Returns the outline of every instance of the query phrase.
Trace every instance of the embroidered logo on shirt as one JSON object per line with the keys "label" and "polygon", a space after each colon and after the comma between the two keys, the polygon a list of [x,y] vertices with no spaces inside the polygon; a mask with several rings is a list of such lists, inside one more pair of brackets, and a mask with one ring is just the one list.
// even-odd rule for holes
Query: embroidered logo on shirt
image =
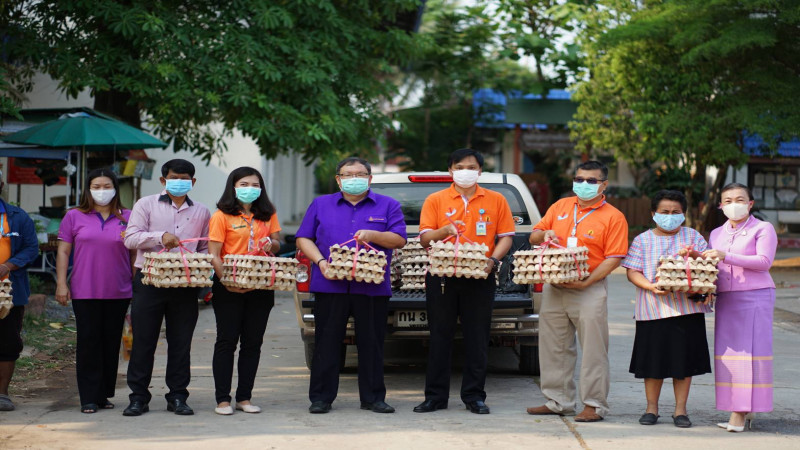
{"label": "embroidered logo on shirt", "polygon": [[[588,239],[595,239],[595,237],[592,232],[592,234],[586,233],[584,233],[583,236],[584,237]],[[591,231],[589,232],[591,233]]]}
{"label": "embroidered logo on shirt", "polygon": [[567,218],[568,217],[568,213],[564,213],[563,215],[559,216],[557,216],[557,220],[563,220]]}
{"label": "embroidered logo on shirt", "polygon": [[367,220],[369,221],[367,222],[386,222],[386,217],[382,216],[369,216]]}
{"label": "embroidered logo on shirt", "polygon": [[248,226],[245,224],[243,225],[232,225],[232,229],[235,230],[245,228]]}

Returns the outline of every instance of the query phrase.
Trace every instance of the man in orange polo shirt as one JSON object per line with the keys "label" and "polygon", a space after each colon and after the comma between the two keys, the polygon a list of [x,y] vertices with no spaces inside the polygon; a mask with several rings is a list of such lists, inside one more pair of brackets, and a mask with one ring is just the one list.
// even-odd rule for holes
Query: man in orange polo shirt
{"label": "man in orange polo shirt", "polygon": [[548,400],[545,405],[526,409],[529,414],[539,415],[548,414],[564,415],[575,411],[576,393],[574,374],[577,358],[575,333],[577,332],[583,356],[580,374],[580,399],[585,408],[574,419],[579,422],[593,422],[601,420],[608,411],[607,399],[610,385],[608,351],[607,288],[606,277],[619,265],[627,253],[628,243],[628,226],[624,214],[606,202],[604,192],[608,185],[608,169],[602,162],[588,161],[578,166],[573,182],[573,190],[577,196],[562,199],[551,206],[539,223],[535,225],[530,238],[531,245],[548,241],[567,247],[586,246],[589,251],[590,275],[585,280],[557,285],[545,284],[540,315],[539,354],[541,371],[541,391]]}
{"label": "man in orange polo shirt", "polygon": [[455,182],[449,188],[430,194],[423,204],[420,221],[420,238],[422,246],[429,247],[432,241],[439,241],[460,233],[469,240],[487,245],[489,249],[486,255],[489,259],[485,271],[489,274],[487,279],[460,278],[426,275],[426,293],[430,343],[424,402],[414,408],[414,412],[425,413],[447,408],[449,393],[452,343],[459,315],[461,320],[464,343],[465,360],[461,388],[461,399],[473,414],[490,414],[489,407],[485,405],[486,394],[484,390],[491,317],[496,287],[494,275],[498,262],[510,249],[515,228],[509,205],[501,194],[480,187],[477,183],[485,159],[481,154],[471,149],[460,149],[452,153],[448,161],[449,171]]}

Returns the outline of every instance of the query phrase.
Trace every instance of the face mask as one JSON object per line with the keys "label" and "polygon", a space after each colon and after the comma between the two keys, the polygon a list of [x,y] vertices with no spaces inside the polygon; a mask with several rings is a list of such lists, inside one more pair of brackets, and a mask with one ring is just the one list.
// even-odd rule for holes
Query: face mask
{"label": "face mask", "polygon": [[453,173],[453,177],[454,183],[458,186],[462,188],[470,188],[476,184],[479,177],[479,170],[454,170]]}
{"label": "face mask", "polygon": [[367,191],[369,187],[369,178],[362,178],[354,177],[356,178],[341,179],[341,190],[345,193],[352,195],[359,195]]}
{"label": "face mask", "polygon": [[673,231],[681,226],[685,219],[684,214],[667,214],[655,213],[653,217],[654,222],[656,223],[658,227],[666,231]]}
{"label": "face mask", "polygon": [[722,210],[725,216],[732,220],[739,220],[743,219],[749,215],[749,205],[746,203],[730,203],[722,207]]}
{"label": "face mask", "polygon": [[261,192],[261,188],[253,187],[238,187],[234,189],[236,193],[236,198],[241,202],[247,204],[251,203],[256,200],[260,196]]}
{"label": "face mask", "polygon": [[101,206],[106,206],[112,201],[116,194],[115,189],[108,189],[104,190],[89,190],[95,204]]}
{"label": "face mask", "polygon": [[176,197],[180,197],[186,195],[192,188],[192,180],[176,179],[168,179],[165,184],[165,188],[168,193]]}
{"label": "face mask", "polygon": [[598,191],[601,184],[602,183],[590,184],[586,182],[579,183],[573,182],[573,192],[582,200],[588,200],[592,199],[598,195]]}

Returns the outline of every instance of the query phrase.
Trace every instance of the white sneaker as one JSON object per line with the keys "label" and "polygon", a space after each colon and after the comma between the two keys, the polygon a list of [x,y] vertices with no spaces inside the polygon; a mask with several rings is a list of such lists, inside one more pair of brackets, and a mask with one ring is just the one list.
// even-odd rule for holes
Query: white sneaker
{"label": "white sneaker", "polygon": [[259,413],[262,411],[260,407],[250,404],[240,404],[236,403],[236,409],[242,411],[246,413]]}
{"label": "white sneaker", "polygon": [[218,407],[214,409],[214,412],[219,415],[232,415],[234,414],[234,410],[232,406],[228,405],[223,407]]}

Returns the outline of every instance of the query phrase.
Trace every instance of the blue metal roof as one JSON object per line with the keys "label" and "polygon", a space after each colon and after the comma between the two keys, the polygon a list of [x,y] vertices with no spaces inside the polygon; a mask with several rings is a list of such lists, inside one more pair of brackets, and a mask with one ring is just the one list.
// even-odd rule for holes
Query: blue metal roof
{"label": "blue metal roof", "polygon": [[[540,99],[544,98],[540,95],[536,94],[524,94],[520,91],[511,91],[507,95],[500,91],[487,88],[483,88],[474,91],[472,99],[475,112],[475,126],[485,128],[500,128],[513,129],[515,124],[506,122],[505,106],[506,108],[508,98]],[[568,91],[559,89],[552,89],[545,98],[552,100],[571,100],[571,95]],[[529,129],[533,128],[542,129],[546,129],[548,125],[540,124],[521,124],[522,129]]]}
{"label": "blue metal roof", "polygon": [[[752,156],[770,156],[770,152],[765,142],[762,137],[756,134],[752,134],[745,137],[743,141],[743,148],[745,153]],[[780,142],[777,149],[776,156],[789,157],[800,157],[800,138],[795,138],[791,140]]]}

